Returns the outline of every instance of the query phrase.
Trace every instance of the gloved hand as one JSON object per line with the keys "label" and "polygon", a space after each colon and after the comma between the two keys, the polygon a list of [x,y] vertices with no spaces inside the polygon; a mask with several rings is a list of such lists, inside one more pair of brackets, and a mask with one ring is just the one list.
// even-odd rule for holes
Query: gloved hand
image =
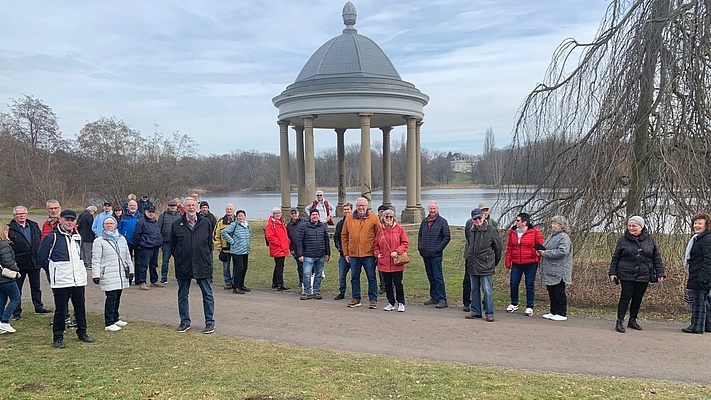
{"label": "gloved hand", "polygon": [[129,280],[132,281],[134,280],[134,273],[130,273],[129,276]]}
{"label": "gloved hand", "polygon": [[96,284],[99,284],[100,280],[100,278],[96,277],[98,278],[93,278],[93,282]]}

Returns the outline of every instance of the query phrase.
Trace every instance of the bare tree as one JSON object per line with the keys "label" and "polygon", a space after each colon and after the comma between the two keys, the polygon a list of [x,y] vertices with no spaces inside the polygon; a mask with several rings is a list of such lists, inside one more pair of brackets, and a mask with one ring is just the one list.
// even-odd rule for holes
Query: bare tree
{"label": "bare tree", "polygon": [[[555,214],[567,215],[575,227],[584,232],[594,229],[619,228],[628,215],[639,214],[647,218],[652,229],[688,230],[690,213],[709,208],[711,196],[711,136],[708,131],[711,112],[708,95],[711,84],[711,18],[706,1],[682,0],[611,0],[596,37],[591,43],[581,43],[573,39],[566,39],[556,51],[543,83],[539,84],[523,102],[515,128],[510,161],[507,165],[505,180],[512,181],[515,168],[535,166],[530,177],[535,187],[505,186],[501,194],[510,206],[507,210],[509,217],[521,209],[545,219]],[[578,56],[577,66],[570,64]]]}

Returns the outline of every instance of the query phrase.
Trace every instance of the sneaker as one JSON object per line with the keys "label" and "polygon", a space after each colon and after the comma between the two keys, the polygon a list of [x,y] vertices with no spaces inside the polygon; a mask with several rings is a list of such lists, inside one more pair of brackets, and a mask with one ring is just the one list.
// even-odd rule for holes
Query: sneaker
{"label": "sneaker", "polygon": [[160,282],[164,284],[167,284],[168,282],[168,280],[166,279],[161,279]]}
{"label": "sneaker", "polygon": [[563,321],[567,320],[567,316],[555,315],[553,315],[550,319],[554,321]]}
{"label": "sneaker", "polygon": [[347,306],[347,307],[352,308],[359,307],[361,306],[361,302],[359,300],[353,299],[352,299]]}
{"label": "sneaker", "polygon": [[105,331],[116,332],[120,331],[121,329],[122,328],[115,324],[113,324],[105,327]]}
{"label": "sneaker", "polygon": [[520,306],[516,305],[511,304],[507,306],[506,310],[508,313],[512,313],[517,311],[519,307]]}
{"label": "sneaker", "polygon": [[39,314],[52,314],[53,312],[54,311],[44,308],[42,308],[34,311],[36,312],[34,313]]}
{"label": "sneaker", "polygon": [[398,306],[397,311],[399,312],[403,312],[405,311],[405,307],[404,303],[399,303]]}
{"label": "sneaker", "polygon": [[290,287],[287,287],[283,285],[276,287],[277,292],[278,291],[286,291],[290,290]]}
{"label": "sneaker", "polygon": [[77,328],[78,326],[76,320],[72,320],[68,322],[65,321],[66,327],[69,328]]}
{"label": "sneaker", "polygon": [[382,309],[385,311],[391,311],[395,309],[395,306],[389,303]]}
{"label": "sneaker", "polygon": [[318,300],[322,299],[323,298],[322,295],[317,293],[317,294],[312,295],[312,298]]}
{"label": "sneaker", "polygon": [[123,327],[127,325],[128,323],[122,320],[119,320],[115,322],[115,326],[116,325],[120,327]]}
{"label": "sneaker", "polygon": [[231,290],[233,289],[233,285],[231,284],[225,284],[223,288],[225,290]]}
{"label": "sneaker", "polygon": [[369,309],[377,309],[377,301],[370,301],[369,304]]}
{"label": "sneaker", "polygon": [[424,302],[423,304],[426,305],[436,305],[437,303],[434,299],[430,298],[430,299]]}
{"label": "sneaker", "polygon": [[471,311],[470,306],[466,305],[464,306],[463,307],[463,312],[469,312]]}
{"label": "sneaker", "polygon": [[148,286],[144,283],[145,284],[140,284],[139,286],[139,290],[149,290]]}
{"label": "sneaker", "polygon": [[234,294],[245,294],[245,291],[239,288],[234,288],[233,291]]}
{"label": "sneaker", "polygon": [[380,287],[379,290],[378,294],[382,295],[385,294],[385,287]]}
{"label": "sneaker", "polygon": [[439,309],[446,308],[448,307],[448,305],[446,301],[441,301],[437,303],[435,307]]}
{"label": "sneaker", "polygon": [[308,294],[304,294],[300,296],[300,300],[308,300],[312,298],[311,296],[313,296]]}
{"label": "sneaker", "polygon": [[204,329],[203,333],[206,334],[210,334],[214,332],[215,330],[215,324],[213,323],[207,323]]}
{"label": "sneaker", "polygon": [[17,331],[8,323],[0,323],[0,331],[3,331],[9,333],[14,333]]}
{"label": "sneaker", "polygon": [[339,293],[339,295],[338,295],[333,299],[336,300],[340,300],[345,298],[345,294],[343,293]]}
{"label": "sneaker", "polygon": [[58,338],[53,341],[53,346],[54,348],[63,349],[66,347],[63,341],[63,338]]}
{"label": "sneaker", "polygon": [[526,316],[532,316],[534,312],[532,308],[526,308],[524,313],[525,313]]}
{"label": "sneaker", "polygon": [[78,340],[87,343],[93,343],[94,341],[94,339],[86,334],[84,334],[78,336]]}
{"label": "sneaker", "polygon": [[150,287],[164,288],[165,286],[165,284],[159,282],[155,282],[150,284]]}
{"label": "sneaker", "polygon": [[552,313],[545,313],[547,314],[543,314],[542,317],[546,319],[552,319],[553,315]]}
{"label": "sneaker", "polygon": [[13,320],[17,320],[15,321],[21,320],[22,316],[21,318],[21,315],[13,315],[12,318]]}
{"label": "sneaker", "polygon": [[251,292],[251,289],[244,286],[242,286],[241,289],[242,291],[247,292]]}
{"label": "sneaker", "polygon": [[181,323],[177,329],[177,332],[182,333],[183,333],[189,330],[191,327],[190,325],[183,323]]}

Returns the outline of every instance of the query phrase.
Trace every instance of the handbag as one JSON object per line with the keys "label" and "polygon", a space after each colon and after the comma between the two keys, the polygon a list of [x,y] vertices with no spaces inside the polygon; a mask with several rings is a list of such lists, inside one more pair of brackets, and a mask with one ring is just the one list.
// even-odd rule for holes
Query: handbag
{"label": "handbag", "polygon": [[223,251],[220,251],[218,257],[219,261],[224,262],[228,262],[230,258],[230,253],[227,253]]}
{"label": "handbag", "polygon": [[[393,264],[397,266],[401,266],[406,264],[410,262],[408,254],[405,252],[397,254],[397,255],[392,257],[393,261]],[[387,239],[386,240],[383,234],[383,236],[384,240],[388,248],[390,253],[392,253],[392,250],[390,245]]]}
{"label": "handbag", "polygon": [[658,282],[658,278],[656,270],[654,267],[650,267],[649,271],[650,273],[649,283],[656,283]]}
{"label": "handbag", "polygon": [[12,279],[16,279],[20,277],[20,272],[12,270],[8,268],[4,268],[0,267],[1,271],[1,275],[6,278]]}

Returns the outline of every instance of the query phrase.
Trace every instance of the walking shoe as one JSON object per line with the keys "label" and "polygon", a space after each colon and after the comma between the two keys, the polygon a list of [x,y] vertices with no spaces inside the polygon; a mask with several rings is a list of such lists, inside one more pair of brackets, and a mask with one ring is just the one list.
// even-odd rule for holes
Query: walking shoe
{"label": "walking shoe", "polygon": [[232,284],[225,284],[224,286],[224,290],[229,290],[233,289],[233,288]]}
{"label": "walking shoe", "polygon": [[519,307],[520,306],[516,305],[511,304],[507,306],[506,310],[508,313],[512,313],[517,311]]}
{"label": "walking shoe", "polygon": [[278,291],[286,291],[290,289],[290,288],[283,285],[276,287],[277,292]]}
{"label": "walking shoe", "polygon": [[155,282],[150,284],[150,287],[164,288],[165,286],[165,284],[159,282]]}
{"label": "walking shoe", "polygon": [[323,298],[321,294],[316,294],[312,295],[312,298],[319,300]]}
{"label": "walking shoe", "polygon": [[86,334],[82,334],[84,335],[79,335],[78,338],[81,341],[87,343],[93,343],[94,341],[94,339]]}
{"label": "walking shoe", "polygon": [[245,291],[240,288],[234,288],[233,291],[234,294],[245,294]]}
{"label": "walking shoe", "polygon": [[487,322],[494,322],[494,316],[487,316],[486,319]]}
{"label": "walking shoe", "polygon": [[642,327],[637,323],[636,318],[630,318],[628,322],[627,327],[637,330],[642,330]]}
{"label": "walking shoe", "polygon": [[311,296],[313,296],[308,294],[304,294],[300,296],[300,300],[308,300],[312,298]]}
{"label": "walking shoe", "polygon": [[12,318],[13,320],[17,320],[15,321],[21,320],[22,316],[21,318],[21,315],[13,315]]}
{"label": "walking shoe", "polygon": [[123,327],[127,325],[128,325],[128,323],[122,320],[119,320],[115,322],[115,325],[120,326],[118,327]]}
{"label": "walking shoe", "polygon": [[482,318],[482,315],[476,315],[469,313],[471,314],[466,315],[465,318],[466,319],[478,319]]}
{"label": "walking shoe", "polygon": [[377,309],[377,301],[370,301],[369,304],[369,309]]}
{"label": "walking shoe", "polygon": [[395,309],[395,306],[389,303],[382,309],[385,311],[391,311]]}
{"label": "walking shoe", "polygon": [[405,305],[404,303],[400,303],[399,302],[397,311],[400,312],[404,312],[405,310]]}
{"label": "walking shoe", "polygon": [[703,331],[697,331],[692,328],[692,326],[690,326],[686,328],[682,328],[681,331],[685,333],[698,334],[702,334],[705,332]]}
{"label": "walking shoe", "polygon": [[449,307],[446,301],[441,301],[437,303],[435,307],[440,309]]}
{"label": "walking shoe", "polygon": [[144,283],[145,284],[140,284],[139,286],[139,290],[149,290],[148,286]]}
{"label": "walking shoe", "polygon": [[0,331],[3,331],[9,333],[14,333],[17,331],[8,323],[0,323]]}
{"label": "walking shoe", "polygon": [[464,305],[462,310],[465,312],[470,312],[471,310],[469,305]]}
{"label": "walking shoe", "polygon": [[214,332],[215,330],[215,324],[213,323],[207,323],[204,329],[203,333],[206,334],[210,334]]}
{"label": "walking shoe", "polygon": [[557,315],[553,315],[550,319],[554,321],[563,321],[567,320],[567,316],[563,316],[559,315],[555,314]]}
{"label": "walking shoe", "polygon": [[115,324],[113,324],[105,327],[105,331],[116,332],[120,331],[121,329],[122,328]]}
{"label": "walking shoe", "polygon": [[382,295],[385,294],[385,287],[380,286],[382,287],[379,288],[379,290],[378,294]]}
{"label": "walking shoe", "polygon": [[168,280],[166,279],[161,279],[160,282],[164,284],[167,284],[168,282]]}
{"label": "walking shoe", "polygon": [[181,323],[177,329],[177,332],[182,333],[183,333],[189,330],[191,327],[190,325],[183,323]]}
{"label": "walking shoe", "polygon": [[361,302],[359,300],[353,299],[348,303],[347,307],[352,308],[359,307],[361,306]]}
{"label": "walking shoe", "polygon": [[251,289],[244,286],[243,285],[240,289],[245,292],[251,292]]}
{"label": "walking shoe", "polygon": [[615,330],[620,333],[625,333],[626,331],[624,327],[624,320],[620,319],[617,319],[616,322]]}
{"label": "walking shoe", "polygon": [[78,324],[77,324],[76,320],[71,320],[68,322],[65,321],[65,323],[67,328],[77,328]]}
{"label": "walking shoe", "polygon": [[547,314],[543,314],[542,317],[546,319],[550,319],[554,316],[553,315],[552,313],[545,313]]}
{"label": "walking shoe", "polygon": [[63,341],[63,338],[57,338],[59,339],[54,339],[53,344],[53,346],[54,348],[63,349],[66,347]]}
{"label": "walking shoe", "polygon": [[53,312],[54,311],[45,308],[42,308],[35,310],[35,313],[38,314],[52,314]]}
{"label": "walking shoe", "polygon": [[532,308],[528,307],[527,307],[524,312],[526,316],[532,316],[534,312]]}
{"label": "walking shoe", "polygon": [[344,293],[340,293],[333,299],[336,300],[340,300],[345,298],[345,294]]}
{"label": "walking shoe", "polygon": [[426,305],[433,305],[438,304],[434,299],[430,298],[430,299],[424,302],[423,304]]}

